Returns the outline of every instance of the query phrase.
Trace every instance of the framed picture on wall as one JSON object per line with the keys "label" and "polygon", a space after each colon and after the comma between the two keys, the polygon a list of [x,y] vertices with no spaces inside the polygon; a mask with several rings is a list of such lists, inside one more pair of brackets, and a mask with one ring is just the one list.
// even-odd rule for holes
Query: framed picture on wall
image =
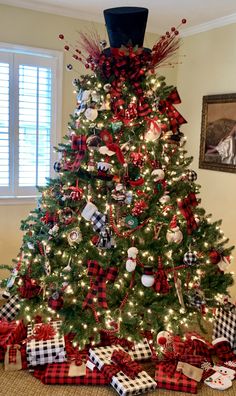
{"label": "framed picture on wall", "polygon": [[202,109],[202,113],[201,136],[200,145],[199,168],[228,172],[232,172],[236,173],[236,93],[228,94],[203,96]]}

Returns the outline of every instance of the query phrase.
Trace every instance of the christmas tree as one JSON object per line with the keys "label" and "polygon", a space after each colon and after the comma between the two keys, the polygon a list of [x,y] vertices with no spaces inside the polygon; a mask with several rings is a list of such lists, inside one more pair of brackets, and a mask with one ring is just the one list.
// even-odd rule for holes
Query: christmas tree
{"label": "christmas tree", "polygon": [[185,139],[179,127],[186,122],[176,108],[180,100],[176,87],[166,85],[165,78],[158,74],[158,67],[170,62],[170,58],[178,49],[179,41],[177,28],[173,28],[162,37],[151,50],[142,47],[148,12],[146,8],[124,7],[104,11],[111,48],[106,48],[106,42],[94,36],[81,35],[81,48],[71,48],[62,33],[59,38],[65,42],[64,49],[72,52],[74,60],[84,63],[91,72],[73,81],[77,91],[77,106],[69,122],[68,133],[57,149],[61,159],[53,165],[58,177],[48,180],[46,188],[40,188],[42,194],[37,208],[22,223],[22,228],[25,232],[21,249],[15,268],[5,285],[10,294],[18,293],[20,300],[20,315],[33,322],[38,316],[45,322],[59,318],[63,321],[62,330],[65,334],[73,332],[81,347],[90,341],[99,342],[100,330],[115,328],[118,335],[132,340],[140,338],[147,330],[154,335],[163,330],[179,333],[180,325],[211,320],[213,310],[232,283],[232,275],[225,272],[232,248],[226,248],[227,242],[220,228],[221,221],[212,222],[200,204],[196,172],[190,169],[192,158],[187,157],[184,147]]}

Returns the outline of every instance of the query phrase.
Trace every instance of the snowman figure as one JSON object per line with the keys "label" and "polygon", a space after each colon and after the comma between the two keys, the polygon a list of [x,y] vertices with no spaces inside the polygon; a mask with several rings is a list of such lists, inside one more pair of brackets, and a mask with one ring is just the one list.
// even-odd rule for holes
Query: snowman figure
{"label": "snowman figure", "polygon": [[177,217],[175,214],[172,219],[170,224],[170,228],[167,232],[166,237],[168,242],[171,243],[175,243],[179,244],[181,243],[183,239],[183,235],[177,224]]}

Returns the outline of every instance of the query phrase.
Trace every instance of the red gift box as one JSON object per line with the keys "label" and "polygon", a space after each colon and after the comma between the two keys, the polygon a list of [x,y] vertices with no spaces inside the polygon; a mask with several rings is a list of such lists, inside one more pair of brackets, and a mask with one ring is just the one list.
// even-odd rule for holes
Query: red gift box
{"label": "red gift box", "polygon": [[162,388],[164,389],[177,391],[196,394],[197,392],[197,381],[194,380],[187,377],[176,369],[177,364],[163,361],[156,364],[155,379],[157,384],[157,388]]}
{"label": "red gift box", "polygon": [[0,321],[0,361],[4,360],[5,353],[7,345],[19,344],[22,340],[26,338],[26,328],[22,321],[16,321],[8,322],[4,320]]}
{"label": "red gift box", "polygon": [[58,384],[62,385],[66,384],[73,385],[106,385],[110,383],[101,372],[95,367],[92,372],[87,366],[86,369],[86,376],[70,377],[68,376],[70,365],[72,363],[66,362],[63,363],[56,363],[48,364],[46,368],[43,370],[38,369],[34,370],[34,376],[39,379],[45,384]]}

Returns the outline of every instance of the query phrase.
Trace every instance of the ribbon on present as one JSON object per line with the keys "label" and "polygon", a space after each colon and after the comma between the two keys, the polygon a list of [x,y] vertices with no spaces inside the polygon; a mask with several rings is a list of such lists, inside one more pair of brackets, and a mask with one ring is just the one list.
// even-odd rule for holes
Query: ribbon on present
{"label": "ribbon on present", "polygon": [[112,360],[113,364],[104,364],[101,371],[108,380],[110,382],[111,382],[113,375],[114,377],[117,373],[121,371],[126,375],[132,379],[135,379],[139,372],[143,371],[143,369],[137,362],[133,361],[129,354],[124,351],[120,350],[114,350],[111,357],[111,362]]}
{"label": "ribbon on present", "polygon": [[167,275],[163,267],[163,265],[161,257],[159,255],[158,260],[158,269],[156,273],[155,274],[155,279],[154,288],[157,293],[166,294],[169,292],[170,288],[167,277]]}
{"label": "ribbon on present", "polygon": [[[116,278],[118,273],[118,269],[114,267],[110,267],[106,270],[101,267],[97,261],[93,260],[89,260],[87,264],[88,264],[88,276],[91,276],[90,283],[90,289],[87,295],[83,304],[83,308],[89,307],[93,308],[93,300],[97,295],[98,301],[98,305],[103,308],[107,309],[108,307],[106,297],[106,282],[109,281],[114,282]],[[95,280],[91,279],[95,277]]]}
{"label": "ribbon on present", "polygon": [[173,105],[181,103],[181,100],[176,88],[175,88],[169,95],[166,100],[161,100],[159,103],[159,110],[163,115],[165,112],[169,119],[170,128],[174,133],[179,127],[179,126],[187,122],[179,112],[177,111]]}
{"label": "ribbon on present", "polygon": [[187,225],[187,231],[189,235],[195,230],[199,227],[198,226],[195,219],[192,211],[192,207],[196,207],[198,204],[195,193],[191,192],[190,192],[187,197],[183,199],[184,200],[178,202],[178,206],[181,213],[184,217],[186,219]]}
{"label": "ribbon on present", "polygon": [[41,324],[36,324],[33,329],[32,335],[28,337],[26,341],[29,342],[29,341],[34,339],[37,341],[46,341],[52,339],[56,334],[56,332],[52,325],[48,324],[40,323]]}

